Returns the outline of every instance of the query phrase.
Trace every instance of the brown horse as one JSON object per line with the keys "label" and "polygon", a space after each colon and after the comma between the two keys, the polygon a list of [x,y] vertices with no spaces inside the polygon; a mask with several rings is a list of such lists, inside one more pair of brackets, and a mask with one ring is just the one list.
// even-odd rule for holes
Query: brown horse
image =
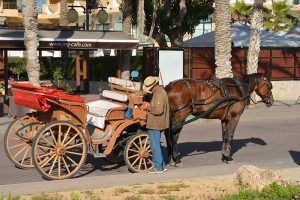
{"label": "brown horse", "polygon": [[[269,108],[274,102],[272,92],[272,85],[269,79],[263,75],[258,73],[247,75],[242,77],[228,78],[212,80],[205,80],[183,79],[177,80],[170,83],[165,88],[168,94],[170,106],[170,126],[172,129],[167,130],[165,134],[167,142],[168,156],[168,161],[176,164],[181,162],[178,156],[177,145],[178,138],[183,125],[199,118],[214,119],[220,119],[222,127],[222,137],[223,141],[222,150],[222,161],[227,163],[232,160],[231,149],[231,144],[235,130],[246,105],[250,104],[250,95],[254,90],[257,95],[261,97],[263,103],[265,103]],[[194,119],[186,120],[189,115],[195,116]]]}

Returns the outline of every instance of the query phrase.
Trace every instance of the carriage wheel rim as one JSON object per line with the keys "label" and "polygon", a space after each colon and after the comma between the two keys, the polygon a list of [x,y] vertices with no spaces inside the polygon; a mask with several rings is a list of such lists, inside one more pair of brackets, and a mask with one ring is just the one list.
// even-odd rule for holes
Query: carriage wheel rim
{"label": "carriage wheel rim", "polygon": [[[87,147],[85,139],[83,134],[81,130],[73,124],[65,122],[55,122],[50,124],[40,131],[37,136],[34,142],[33,154],[34,156],[34,163],[35,165],[43,176],[48,179],[63,179],[71,177],[79,170],[84,163],[86,158],[87,151]],[[80,141],[77,144],[76,141]]]}
{"label": "carriage wheel rim", "polygon": [[[5,151],[10,161],[18,167],[21,168],[32,168],[34,167],[32,158],[31,153],[31,149],[32,145],[31,141],[27,138],[20,137],[16,131],[21,130],[26,132],[25,135],[29,135],[33,137],[36,134],[38,126],[37,127],[35,123],[37,122],[36,118],[30,115],[27,114],[23,116],[18,118],[14,121],[11,124],[8,128],[5,134]],[[34,133],[31,133],[30,130],[34,130]],[[19,129],[18,126],[22,126]],[[21,128],[25,126],[27,127],[25,128]]]}
{"label": "carriage wheel rim", "polygon": [[148,141],[148,134],[140,134],[136,135],[129,140],[127,145],[125,158],[126,156],[126,162],[130,170],[134,172],[145,172],[153,168],[154,166],[153,162],[152,161],[152,157],[150,147],[150,145]]}

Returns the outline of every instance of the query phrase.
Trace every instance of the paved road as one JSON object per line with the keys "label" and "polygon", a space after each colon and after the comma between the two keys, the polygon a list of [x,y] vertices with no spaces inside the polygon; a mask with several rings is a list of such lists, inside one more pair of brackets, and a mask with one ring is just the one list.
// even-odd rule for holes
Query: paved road
{"label": "paved road", "polygon": [[[221,163],[220,157],[221,140],[221,126],[219,121],[215,120],[199,120],[190,124],[185,126],[179,140],[179,150],[181,154],[183,166],[179,169],[170,168],[166,180],[183,177],[194,177],[197,175],[224,175],[230,173],[239,166],[243,164],[252,164],[260,167],[274,169],[280,169],[297,167],[300,163],[300,124],[299,120],[300,114],[300,105],[284,106],[275,106],[268,108],[259,106],[255,109],[246,109],[236,130],[233,147],[233,157],[236,163],[232,165],[228,165]],[[90,158],[79,174],[80,178],[76,178],[71,180],[65,180],[68,185],[77,184],[76,181],[87,181],[86,183],[98,180],[105,180],[106,186],[118,184],[122,178],[139,180],[142,176],[128,173],[126,166],[113,165],[109,165],[102,159],[96,159]],[[23,170],[15,168],[8,160],[5,155],[3,148],[3,136],[8,124],[8,118],[0,118],[0,141],[1,145],[0,150],[0,190],[15,184],[23,184],[23,187],[48,182],[55,185],[55,181],[50,182],[43,180],[36,170]],[[110,181],[106,181],[109,176]]]}

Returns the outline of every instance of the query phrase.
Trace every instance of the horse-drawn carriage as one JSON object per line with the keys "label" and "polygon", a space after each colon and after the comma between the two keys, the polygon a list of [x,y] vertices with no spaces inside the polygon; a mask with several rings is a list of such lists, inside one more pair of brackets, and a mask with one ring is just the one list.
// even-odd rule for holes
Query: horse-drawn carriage
{"label": "horse-drawn carriage", "polygon": [[109,78],[111,90],[103,91],[101,100],[84,103],[84,98],[78,96],[65,94],[60,90],[33,86],[29,84],[11,83],[13,96],[15,103],[35,110],[18,118],[10,124],[6,132],[4,141],[5,151],[9,159],[19,168],[30,168],[35,167],[42,175],[45,179],[63,179],[72,177],[84,164],[88,153],[92,153],[96,156],[106,156],[107,160],[115,162],[125,161],[130,171],[135,172],[141,172],[152,168],[151,153],[147,134],[138,130],[145,124],[146,116],[146,111],[140,109],[144,92],[139,90],[138,83],[114,78]]}
{"label": "horse-drawn carriage", "polygon": [[[65,94],[59,90],[44,88],[23,84],[11,83],[15,103],[37,110],[17,119],[10,125],[5,134],[5,149],[9,158],[16,166],[21,168],[36,167],[45,178],[52,179],[60,179],[72,177],[82,166],[88,153],[100,154],[99,152],[112,162],[119,162],[123,157],[130,171],[139,172],[154,168],[151,159],[151,152],[148,140],[148,134],[138,131],[146,122],[146,111],[140,109],[144,92],[140,91],[140,84],[114,78],[109,79],[111,90],[101,93],[106,98],[84,104],[84,98]],[[272,84],[264,75],[258,73],[235,78],[226,78],[219,80],[203,80],[183,79],[174,81],[165,87],[167,92],[170,106],[171,127],[165,134],[167,142],[168,161],[180,162],[177,149],[177,141],[181,130],[184,125],[200,118],[220,119],[222,126],[222,161],[227,162],[232,161],[230,148],[234,132],[245,107],[251,98],[250,94],[255,91],[267,106],[271,106],[274,101],[272,94]],[[194,118],[186,120],[192,114]]]}

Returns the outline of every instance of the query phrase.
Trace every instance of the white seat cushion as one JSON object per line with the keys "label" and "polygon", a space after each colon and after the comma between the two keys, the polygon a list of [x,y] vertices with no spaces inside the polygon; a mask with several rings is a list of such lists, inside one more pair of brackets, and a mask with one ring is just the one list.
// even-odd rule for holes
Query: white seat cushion
{"label": "white seat cushion", "polygon": [[98,101],[94,101],[86,103],[87,108],[88,106],[87,123],[95,126],[101,129],[103,129],[105,125],[105,117],[108,111],[112,108],[119,107],[123,105],[118,103],[112,102],[105,100],[96,100]]}
{"label": "white seat cushion", "polygon": [[141,83],[140,82],[136,82],[129,80],[121,79],[114,77],[109,77],[108,80],[109,83],[117,85],[123,87],[134,90],[140,90]]}
{"label": "white seat cushion", "polygon": [[123,94],[116,92],[108,90],[104,90],[102,93],[102,97],[103,96],[107,98],[123,102],[125,102],[129,99],[128,98],[126,94]]}

